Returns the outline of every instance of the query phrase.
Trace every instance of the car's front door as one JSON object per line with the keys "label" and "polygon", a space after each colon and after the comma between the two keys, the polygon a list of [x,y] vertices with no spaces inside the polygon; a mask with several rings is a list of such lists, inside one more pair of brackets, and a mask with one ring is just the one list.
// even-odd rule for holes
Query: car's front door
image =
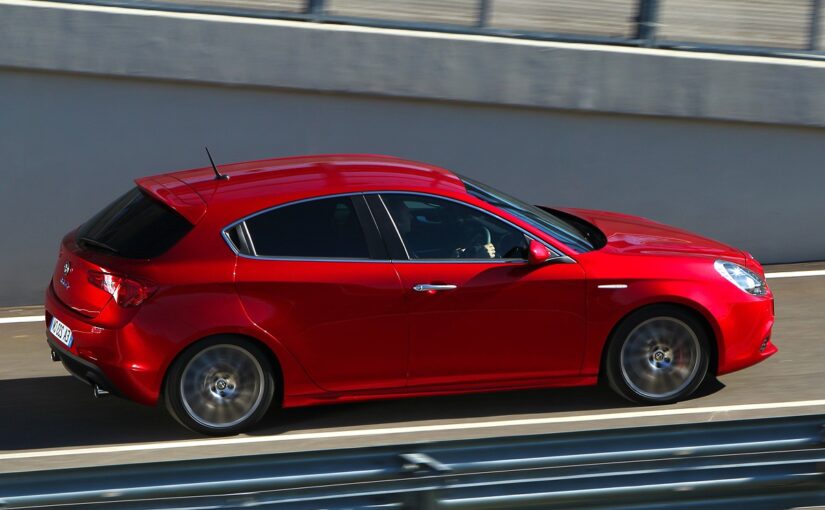
{"label": "car's front door", "polygon": [[373,220],[361,195],[321,198],[278,207],[246,219],[228,232],[234,242],[240,244],[236,275],[236,287],[242,303],[250,318],[290,350],[317,384],[327,390],[339,392],[403,387],[406,382],[408,335],[402,288],[393,264],[388,260]]}
{"label": "car's front door", "polygon": [[407,260],[395,261],[405,294],[411,330],[409,384],[413,387],[508,381],[579,375],[585,336],[585,285],[583,269],[576,263],[529,265],[526,260],[529,238],[523,231],[483,210],[447,198],[416,194],[385,193],[370,199],[371,208],[391,218],[392,231],[401,239]]}

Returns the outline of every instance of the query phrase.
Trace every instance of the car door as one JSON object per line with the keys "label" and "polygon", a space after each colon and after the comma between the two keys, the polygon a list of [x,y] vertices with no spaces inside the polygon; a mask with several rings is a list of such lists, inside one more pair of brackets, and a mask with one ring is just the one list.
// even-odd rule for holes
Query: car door
{"label": "car door", "polygon": [[413,387],[520,380],[579,375],[585,336],[585,284],[583,269],[576,263],[528,265],[526,260],[529,238],[523,230],[483,210],[448,198],[421,194],[383,193],[368,199],[374,212],[382,225],[384,238],[399,238],[403,255],[395,263],[404,290],[410,321],[410,348],[409,385]]}
{"label": "car door", "polygon": [[252,216],[228,229],[227,235],[239,252],[235,284],[243,306],[251,319],[279,341],[295,356],[315,382],[324,389],[337,392],[402,387],[406,380],[408,335],[403,292],[394,265],[388,260],[373,220],[361,194],[318,198],[280,206]]}

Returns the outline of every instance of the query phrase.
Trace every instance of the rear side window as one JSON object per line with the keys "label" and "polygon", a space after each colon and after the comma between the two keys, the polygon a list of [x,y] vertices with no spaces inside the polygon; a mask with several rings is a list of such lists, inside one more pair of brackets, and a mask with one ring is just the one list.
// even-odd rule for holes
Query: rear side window
{"label": "rear side window", "polygon": [[148,259],[156,257],[167,251],[188,233],[194,226],[169,207],[150,197],[138,188],[134,188],[102,210],[79,228],[76,241],[83,248],[114,254],[125,258]]}
{"label": "rear side window", "polygon": [[367,241],[351,197],[341,196],[314,200],[281,207],[259,214],[245,221],[254,253],[259,256],[309,258],[366,259],[370,257]]}

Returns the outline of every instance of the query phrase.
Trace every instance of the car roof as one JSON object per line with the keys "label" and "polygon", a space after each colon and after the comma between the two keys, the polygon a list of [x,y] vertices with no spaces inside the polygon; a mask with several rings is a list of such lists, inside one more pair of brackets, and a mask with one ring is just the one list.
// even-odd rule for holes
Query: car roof
{"label": "car roof", "polygon": [[254,201],[256,196],[264,196],[269,203],[275,198],[283,198],[282,202],[308,197],[364,191],[398,190],[415,191],[441,190],[456,193],[466,193],[464,185],[456,175],[440,167],[389,156],[353,154],[337,154],[280,158],[230,164],[217,166],[220,172],[230,178],[225,180],[216,179],[211,166],[165,174],[186,184],[200,195],[210,206],[219,202]]}
{"label": "car roof", "polygon": [[442,192],[449,195],[463,195],[467,193],[464,184],[456,175],[440,167],[390,156],[363,154],[334,154],[279,158],[218,165],[219,172],[229,179],[217,179],[211,166],[167,173],[137,179],[136,183],[156,198],[163,201],[196,224],[208,208],[214,212],[225,211],[231,216],[245,215],[284,203],[319,196],[376,191]]}

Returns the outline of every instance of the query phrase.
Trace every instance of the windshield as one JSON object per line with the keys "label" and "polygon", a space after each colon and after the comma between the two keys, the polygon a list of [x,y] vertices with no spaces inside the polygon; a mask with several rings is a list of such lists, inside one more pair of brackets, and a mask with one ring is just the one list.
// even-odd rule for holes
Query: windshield
{"label": "windshield", "polygon": [[593,250],[594,246],[576,226],[547,211],[522,201],[478,182],[462,177],[462,179],[469,194],[511,214],[540,229],[579,253]]}

